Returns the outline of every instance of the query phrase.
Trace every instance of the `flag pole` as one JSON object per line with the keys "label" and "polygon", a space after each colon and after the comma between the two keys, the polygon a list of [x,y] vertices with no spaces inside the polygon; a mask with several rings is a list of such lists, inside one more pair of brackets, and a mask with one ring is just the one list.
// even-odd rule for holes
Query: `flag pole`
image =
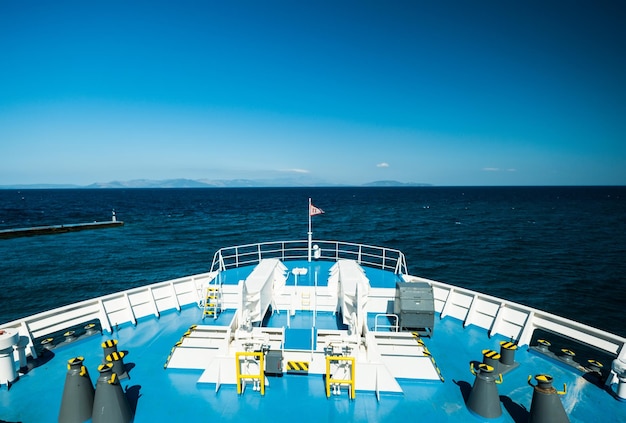
{"label": "flag pole", "polygon": [[308,207],[307,211],[308,215],[308,262],[311,262],[312,239],[312,233],[311,212],[311,199],[309,196],[308,203]]}

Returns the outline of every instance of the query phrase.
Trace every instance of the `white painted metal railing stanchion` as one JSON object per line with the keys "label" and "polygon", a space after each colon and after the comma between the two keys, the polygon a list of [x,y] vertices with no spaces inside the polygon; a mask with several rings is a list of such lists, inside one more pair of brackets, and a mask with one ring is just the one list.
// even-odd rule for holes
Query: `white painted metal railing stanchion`
{"label": "white painted metal railing stanchion", "polygon": [[314,353],[316,349],[316,345],[315,334],[316,329],[314,325],[313,325],[311,329],[311,343],[310,356],[310,360],[313,361]]}
{"label": "white painted metal railing stanchion", "polygon": [[311,219],[312,213],[311,215],[312,207],[311,198],[309,198],[308,201],[308,229],[307,236],[308,241],[307,248],[308,260],[306,260],[310,263],[311,262],[312,246],[312,224]]}
{"label": "white painted metal railing stanchion", "polygon": [[317,326],[316,325],[317,305],[317,282],[318,276],[317,269],[315,270],[314,279],[314,301],[313,320],[313,327]]}

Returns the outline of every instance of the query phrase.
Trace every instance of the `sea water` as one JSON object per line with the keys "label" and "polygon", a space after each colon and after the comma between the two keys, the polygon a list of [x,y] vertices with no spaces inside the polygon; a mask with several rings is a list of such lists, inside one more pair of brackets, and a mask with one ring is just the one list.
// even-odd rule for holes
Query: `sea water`
{"label": "sea water", "polygon": [[269,241],[306,239],[308,228],[308,198],[326,213],[312,217],[314,239],[361,243],[399,249],[405,253],[410,273],[475,290],[552,312],[626,337],[626,187],[335,187],[323,188],[92,189],[40,190],[0,190],[0,229],[111,220],[112,209],[125,224],[121,227],[11,239],[0,239],[0,323],[73,302],[147,284],[209,271],[215,251],[221,247]]}

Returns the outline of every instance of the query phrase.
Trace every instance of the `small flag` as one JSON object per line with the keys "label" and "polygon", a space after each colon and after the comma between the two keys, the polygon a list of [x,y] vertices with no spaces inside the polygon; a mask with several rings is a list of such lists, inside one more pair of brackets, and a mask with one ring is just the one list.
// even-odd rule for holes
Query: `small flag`
{"label": "small flag", "polygon": [[324,212],[323,210],[319,208],[314,206],[315,205],[310,204],[310,216],[319,215],[319,214],[323,214]]}

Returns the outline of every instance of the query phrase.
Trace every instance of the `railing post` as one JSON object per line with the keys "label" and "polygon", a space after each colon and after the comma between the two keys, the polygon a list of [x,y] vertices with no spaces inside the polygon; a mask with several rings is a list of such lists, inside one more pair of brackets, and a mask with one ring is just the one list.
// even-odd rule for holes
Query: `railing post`
{"label": "railing post", "polygon": [[534,323],[534,319],[535,313],[531,311],[527,316],[525,323],[520,333],[517,343],[519,345],[530,345],[531,338],[535,328]]}
{"label": "railing post", "polygon": [[112,333],[112,326],[105,308],[102,299],[98,299],[99,316],[102,329],[108,331],[111,335]]}
{"label": "railing post", "polygon": [[27,323],[25,321],[21,321],[20,326],[20,334],[24,336],[27,336],[29,340],[28,347],[31,353],[33,359],[37,359],[38,357],[33,341],[33,338]]}
{"label": "railing post", "polygon": [[386,266],[386,250],[387,249],[383,248],[382,253],[382,270],[385,270]]}

